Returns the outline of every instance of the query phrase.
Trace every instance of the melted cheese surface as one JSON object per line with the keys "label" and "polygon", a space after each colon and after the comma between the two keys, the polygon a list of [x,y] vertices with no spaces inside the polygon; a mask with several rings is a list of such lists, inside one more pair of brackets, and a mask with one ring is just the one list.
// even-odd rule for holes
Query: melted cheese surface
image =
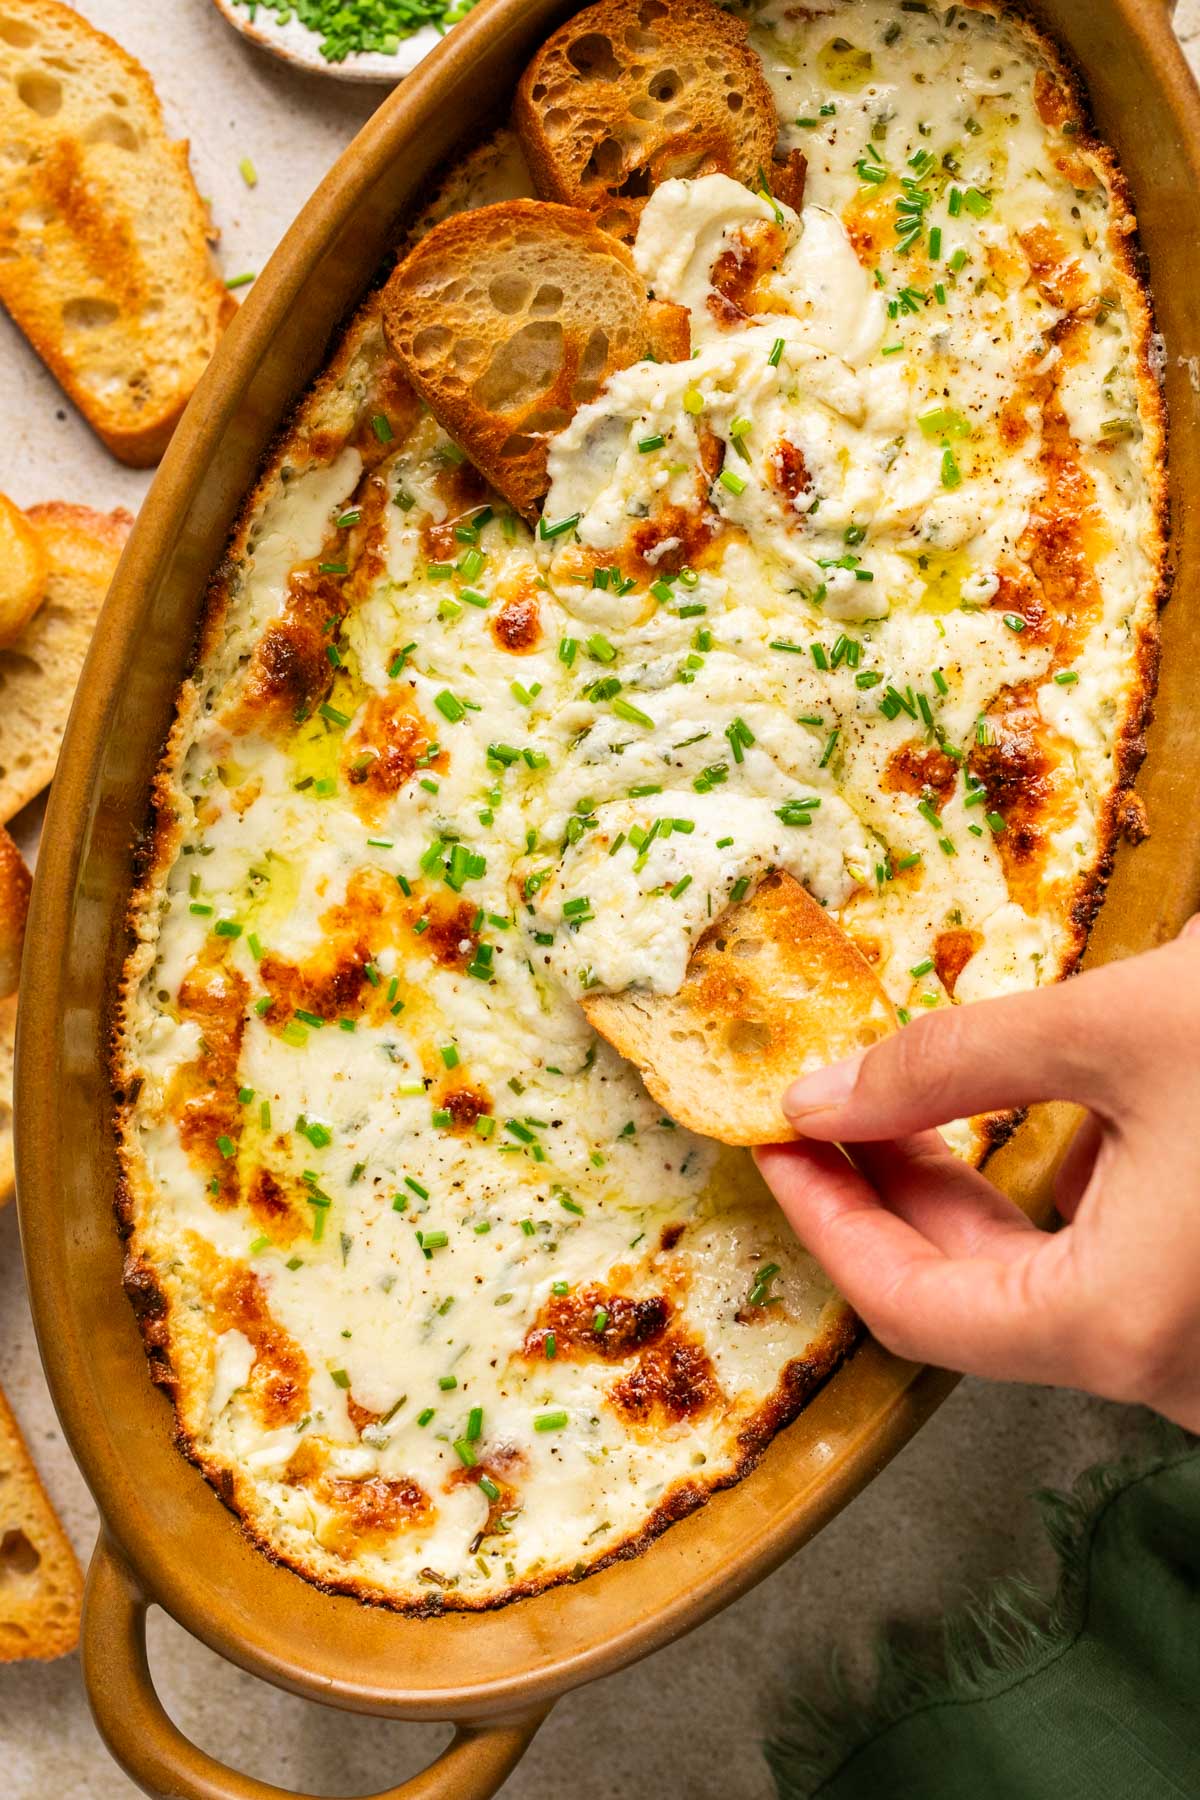
{"label": "melted cheese surface", "polygon": [[801,214],[721,176],[666,183],[646,205],[634,255],[649,292],[690,309],[693,359],[622,371],[553,443],[544,524],[536,537],[490,494],[390,369],[369,307],[252,505],[166,760],[156,869],[142,893],[120,1042],[133,1250],[165,1297],[178,1410],[193,1452],[266,1544],[309,1575],[402,1605],[485,1605],[595,1564],[729,1481],[804,1395],[799,1365],[829,1366],[845,1339],[842,1305],[769,1202],[749,1160],[675,1128],[586,1023],[577,1000],[592,985],[677,990],[699,933],[770,867],[793,871],[860,942],[904,1016],[1054,979],[1080,950],[1081,916],[1109,847],[1126,738],[1136,727],[1159,578],[1162,438],[1142,298],[1129,270],[1125,205],[1052,60],[1021,24],[978,7],[910,12],[883,0],[792,7],[770,0],[751,21],[790,147],[810,158]]}

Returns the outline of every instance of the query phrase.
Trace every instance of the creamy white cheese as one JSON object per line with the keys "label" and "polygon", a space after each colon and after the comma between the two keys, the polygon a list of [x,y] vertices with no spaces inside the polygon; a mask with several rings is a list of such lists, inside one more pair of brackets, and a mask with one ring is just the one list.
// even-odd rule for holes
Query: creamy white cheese
{"label": "creamy white cheese", "polygon": [[[403,1603],[483,1604],[563,1576],[638,1536],[680,1488],[729,1480],[790,1363],[810,1357],[841,1311],[744,1158],[677,1129],[588,1025],[577,1002],[590,987],[677,989],[697,936],[769,867],[790,869],[857,939],[904,1017],[1053,980],[1079,947],[1074,912],[1104,854],[1122,736],[1136,710],[1159,569],[1159,436],[1155,397],[1138,374],[1147,331],[1106,171],[1078,131],[1059,130],[1050,63],[1021,23],[978,6],[913,12],[885,0],[766,1],[749,19],[790,147],[810,162],[802,214],[722,177],[665,183],[646,206],[634,254],[647,289],[690,310],[693,358],[625,369],[554,441],[543,535],[461,485],[456,451],[429,415],[399,417],[384,449],[369,422],[390,406],[378,323],[370,311],[262,493],[166,761],[175,835],[143,897],[121,1052],[134,1247],[166,1294],[182,1426],[270,1547],[313,1575]],[[309,582],[335,583],[312,603],[328,689],[272,715],[261,700],[263,634],[285,629]],[[605,1338],[615,1305],[660,1305],[669,1323],[618,1354]]]}

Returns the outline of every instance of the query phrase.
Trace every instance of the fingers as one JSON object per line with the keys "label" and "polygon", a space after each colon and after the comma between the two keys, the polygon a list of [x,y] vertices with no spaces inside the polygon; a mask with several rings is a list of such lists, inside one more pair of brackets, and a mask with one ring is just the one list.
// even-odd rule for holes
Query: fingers
{"label": "fingers", "polygon": [[806,1137],[828,1141],[865,1142],[904,1138],[953,1119],[1024,1106],[1043,1099],[1073,1100],[1109,1117],[1130,1101],[1141,1067],[1152,1059],[1161,1066],[1168,1034],[1184,1025],[1178,981],[1197,982],[1195,937],[1151,955],[1101,969],[1058,986],[930,1013],[857,1057],[805,1077],[786,1092],[782,1105],[795,1129]]}
{"label": "fingers", "polygon": [[1098,1155],[1104,1140],[1104,1128],[1095,1117],[1086,1115],[1072,1140],[1054,1183],[1054,1196],[1056,1208],[1063,1220],[1069,1223],[1074,1219],[1083,1196],[1092,1180]]}
{"label": "fingers", "polygon": [[1024,1253],[1036,1228],[1022,1211],[981,1174],[963,1164],[936,1133],[927,1133],[913,1140],[856,1147],[852,1160],[892,1213],[910,1225],[944,1255],[958,1257],[991,1254],[1005,1259]]}
{"label": "fingers", "polygon": [[798,1234],[884,1346],[908,1359],[935,1363],[993,1379],[1073,1381],[1071,1288],[1061,1277],[1061,1239],[1022,1229],[1017,1247],[1012,1222],[1002,1219],[981,1225],[978,1251],[961,1257],[947,1255],[889,1207],[858,1172],[830,1145],[798,1144],[757,1151],[758,1164]]}

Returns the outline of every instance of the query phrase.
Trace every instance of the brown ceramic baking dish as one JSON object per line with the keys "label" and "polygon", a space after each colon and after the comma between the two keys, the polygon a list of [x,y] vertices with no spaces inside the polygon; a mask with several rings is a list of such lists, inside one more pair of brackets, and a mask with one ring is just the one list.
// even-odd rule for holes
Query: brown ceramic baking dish
{"label": "brown ceramic baking dish", "polygon": [[[148,788],[192,641],[205,584],[270,436],[324,358],[331,333],[387,255],[402,217],[493,96],[499,113],[530,51],[571,7],[562,0],[486,0],[379,110],[306,206],[234,323],[175,436],[119,568],[80,687],[48,813],[32,908],[17,1060],[19,1206],[34,1314],[55,1404],[104,1520],[87,1587],[83,1661],[89,1696],[109,1749],[147,1793],[199,1800],[279,1800],[284,1791],[223,1769],[181,1735],[157,1701],[145,1657],[144,1616],[151,1601],[243,1669],[310,1698],[366,1713],[455,1722],[456,1737],[432,1769],[392,1793],[392,1800],[483,1800],[498,1789],[556,1696],[658,1648],[748,1589],[814,1533],[870,1479],[947,1393],[951,1378],[898,1363],[866,1341],[748,1476],[631,1561],[499,1611],[420,1620],[322,1593],[255,1550],[198,1472],[173,1448],[171,1407],[151,1385],[135,1320],[120,1291],[121,1251],[113,1221],[114,1155],[105,1067],[105,1026],[111,983],[121,961],[132,839],[146,816]],[[1083,66],[1102,132],[1114,145],[1133,186],[1158,303],[1172,428],[1176,593],[1164,619],[1162,686],[1141,786],[1153,830],[1147,844],[1122,852],[1089,956],[1099,961],[1139,951],[1173,934],[1200,901],[1200,840],[1192,824],[1200,761],[1194,706],[1194,647],[1200,639],[1200,312],[1193,301],[1200,234],[1200,100],[1170,26],[1168,0],[1046,0],[1043,19]],[[1072,1122],[1063,1108],[1037,1113],[993,1163],[995,1176],[1029,1208],[1038,1208]]]}

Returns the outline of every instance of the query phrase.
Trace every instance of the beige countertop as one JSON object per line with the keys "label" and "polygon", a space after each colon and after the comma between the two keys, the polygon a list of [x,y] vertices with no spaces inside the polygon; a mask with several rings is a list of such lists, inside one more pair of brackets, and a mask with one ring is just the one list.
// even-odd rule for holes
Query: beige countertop
{"label": "beige countertop", "polygon": [[[562,1701],[505,1791],[506,1800],[615,1800],[633,1791],[698,1800],[769,1800],[773,1792],[758,1746],[787,1694],[815,1689],[835,1643],[860,1672],[876,1632],[890,1622],[918,1632],[996,1575],[1020,1570],[1046,1576],[1051,1564],[1028,1496],[1037,1486],[1067,1484],[1083,1466],[1143,1441],[1144,1418],[1079,1396],[967,1382],[870,1489],[809,1547],[758,1589],[699,1631],[638,1666]],[[76,0],[79,10],[141,58],[155,80],[172,130],[191,139],[193,169],[223,234],[219,254],[227,274],[260,269],[299,205],[378,101],[379,91],[296,74],[243,44],[204,0]],[[444,1729],[349,1717],[274,1691],[220,1661],[162,1615],[151,1619],[151,1662],[166,1705],[183,1730],[212,1753],[277,1785],[330,1796],[371,1793],[415,1772],[444,1741]],[[120,468],[97,443],[6,318],[0,315],[5,427],[0,444],[0,488],[22,503],[59,498],[137,510],[149,477]],[[91,1726],[74,1656],[55,1664],[0,1667],[0,1767],[5,1800],[130,1800],[136,1790],[109,1761]],[[41,1376],[22,1284],[14,1208],[0,1211],[0,1374],[80,1556],[86,1559],[95,1535],[95,1512],[61,1437]],[[1200,0],[1180,0],[1179,30],[1200,68]],[[249,189],[238,170],[248,156],[258,173]]]}

